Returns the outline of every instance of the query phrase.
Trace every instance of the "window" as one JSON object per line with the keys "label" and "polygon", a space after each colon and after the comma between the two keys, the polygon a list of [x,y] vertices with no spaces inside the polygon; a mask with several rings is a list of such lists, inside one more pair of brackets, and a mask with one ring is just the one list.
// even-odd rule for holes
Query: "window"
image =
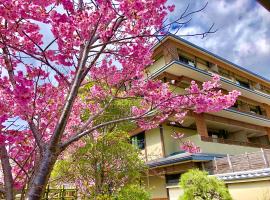
{"label": "window", "polygon": [[229,107],[232,109],[237,109],[239,105],[240,104],[241,104],[239,100],[236,100],[236,101],[233,106]]}
{"label": "window", "polygon": [[213,129],[209,129],[208,131],[208,135],[212,137],[213,138],[220,138],[227,139],[228,137],[228,131],[226,130],[221,129],[219,130]]}
{"label": "window", "polygon": [[145,149],[145,132],[142,132],[136,135],[131,137],[131,141],[132,145],[136,146],[137,148],[141,150]]}
{"label": "window", "polygon": [[237,80],[237,82],[236,80],[237,84],[243,87],[250,89],[250,86],[248,82]]}
{"label": "window", "polygon": [[250,112],[255,114],[262,115],[262,112],[260,106],[249,105],[250,111]]}
{"label": "window", "polygon": [[180,172],[179,174],[173,174],[165,175],[166,180],[166,184],[169,185],[174,185],[179,183],[179,180],[181,176]]}
{"label": "window", "polygon": [[180,55],[179,57],[179,61],[186,64],[189,64],[189,60],[186,58]]}
{"label": "window", "polygon": [[179,57],[179,61],[181,62],[192,66],[195,67],[195,62],[194,61],[189,59],[185,57],[180,55]]}
{"label": "window", "polygon": [[227,70],[220,67],[218,69],[219,74],[224,77],[231,79],[230,72]]}

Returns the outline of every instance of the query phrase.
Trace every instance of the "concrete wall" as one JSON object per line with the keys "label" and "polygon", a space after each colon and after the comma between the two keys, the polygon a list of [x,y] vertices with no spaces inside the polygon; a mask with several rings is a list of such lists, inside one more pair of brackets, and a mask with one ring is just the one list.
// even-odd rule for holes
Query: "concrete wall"
{"label": "concrete wall", "polygon": [[161,67],[165,66],[165,60],[163,56],[162,56],[156,60],[152,65],[147,68],[148,74],[151,74],[155,72],[161,68]]}
{"label": "concrete wall", "polygon": [[168,188],[169,196],[169,200],[177,200],[179,199],[179,195],[180,197],[183,193],[183,189],[179,188],[181,187],[175,186],[171,186],[173,187],[166,187]]}
{"label": "concrete wall", "polygon": [[[175,139],[170,136],[175,132],[185,133],[185,135],[182,141],[189,140],[191,141],[201,148],[203,153],[229,154],[233,155],[238,154],[242,154],[248,152],[252,152],[259,151],[259,148],[242,146],[236,145],[224,144],[211,142],[207,142],[201,141],[200,136],[196,130],[181,128],[174,127],[165,125],[163,125],[163,134],[164,142],[165,156],[171,155],[173,153],[180,151],[179,145],[179,141]],[[162,157],[162,145],[159,128],[155,128],[146,132],[146,146],[147,156],[148,160],[153,160]]]}
{"label": "concrete wall", "polygon": [[166,199],[167,197],[166,183],[165,176],[149,176],[147,179],[147,177],[143,180],[147,190],[149,191],[151,195],[151,199]]}
{"label": "concrete wall", "polygon": [[251,152],[260,151],[260,148],[249,147],[236,145],[222,144],[221,143],[207,142],[201,141],[200,137],[197,133],[197,135],[194,135],[184,138],[186,140],[190,140],[195,143],[195,144],[201,148],[203,153],[209,153],[224,154],[228,154],[233,155],[238,154],[242,154],[246,152]]}
{"label": "concrete wall", "polygon": [[198,146],[201,148],[203,153],[207,153],[226,154],[232,154],[230,155],[241,154],[247,152],[253,152],[261,150],[259,148],[242,146],[237,145],[221,144],[222,143],[207,142],[201,141],[200,136],[197,132],[196,130],[187,129],[183,128],[179,128],[163,125],[164,138],[165,154],[167,156],[173,153],[180,151],[179,144],[179,142],[173,138],[171,136],[174,131],[176,132],[180,132],[185,134],[185,136],[183,139],[183,141],[187,140],[191,140],[193,142]]}
{"label": "concrete wall", "polygon": [[[231,183],[227,184],[230,193],[233,199],[234,200],[270,200],[270,181],[268,180],[262,180],[264,181],[249,182]],[[183,195],[183,191],[180,187],[176,186],[170,186],[172,187],[168,187],[169,197],[170,200],[178,200],[179,196]]]}
{"label": "concrete wall", "polygon": [[156,129],[153,129],[146,131],[145,135],[146,149],[147,153],[147,157],[148,161],[156,159],[163,157],[162,152],[162,146],[160,134],[159,128],[154,128]]}
{"label": "concrete wall", "polygon": [[270,198],[270,182],[269,180],[267,181],[248,182],[238,183],[228,184],[228,189],[234,200],[269,200]]}
{"label": "concrete wall", "polygon": [[179,146],[179,142],[171,136],[173,133],[174,132],[184,133],[185,135],[185,137],[189,137],[198,133],[194,130],[182,128],[180,128],[169,126],[163,125],[164,138],[165,154],[166,156],[176,152],[179,152],[180,150]]}
{"label": "concrete wall", "polygon": [[228,135],[228,139],[234,140],[238,141],[247,142],[249,141],[247,135],[244,131],[238,131],[240,132],[231,133]]}

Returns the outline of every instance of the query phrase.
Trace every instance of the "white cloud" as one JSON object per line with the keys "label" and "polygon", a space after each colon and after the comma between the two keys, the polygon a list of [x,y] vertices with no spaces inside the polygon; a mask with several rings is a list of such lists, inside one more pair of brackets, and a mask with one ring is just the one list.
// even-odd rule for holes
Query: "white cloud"
{"label": "white cloud", "polygon": [[[215,23],[215,27],[219,30],[215,33],[209,35],[203,39],[200,37],[184,37],[189,41],[210,51],[239,65],[263,76],[270,79],[270,13],[254,0],[217,0],[219,1],[210,0],[207,7],[203,11],[192,16],[192,21],[179,32],[179,34],[183,34],[198,33],[208,29],[212,23]],[[190,11],[203,6],[206,1],[188,0],[175,1],[169,0],[169,3],[174,3],[176,6],[176,10],[170,18],[171,20],[182,13],[188,3],[190,3]]]}

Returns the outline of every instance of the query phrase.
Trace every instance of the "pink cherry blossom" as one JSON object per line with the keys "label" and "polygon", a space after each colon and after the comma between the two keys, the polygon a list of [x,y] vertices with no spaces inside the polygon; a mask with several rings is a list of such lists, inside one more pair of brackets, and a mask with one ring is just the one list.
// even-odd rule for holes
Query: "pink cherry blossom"
{"label": "pink cherry blossom", "polygon": [[[181,124],[188,110],[199,113],[218,111],[233,105],[240,92],[234,91],[224,94],[218,89],[220,79],[216,76],[201,87],[193,81],[188,89],[186,96],[173,93],[167,84],[157,80],[145,80],[145,70],[152,62],[152,46],[156,42],[153,33],[161,29],[167,13],[174,10],[174,6],[167,6],[166,0],[97,0],[93,1],[49,0],[0,0],[0,144],[7,152],[9,159],[9,163],[1,161],[2,166],[10,164],[12,168],[11,173],[14,180],[9,180],[15,189],[20,189],[29,184],[29,200],[41,198],[42,189],[41,185],[45,187],[50,176],[51,168],[47,163],[54,165],[57,159],[62,159],[63,152],[72,153],[77,148],[84,145],[82,138],[87,135],[91,134],[96,138],[100,128],[130,120],[135,122],[144,129],[149,129],[157,126],[171,116]],[[122,111],[121,116],[115,116],[102,123],[100,118],[105,117],[112,103],[122,102],[134,102],[127,110]],[[27,124],[23,126],[15,120],[11,122],[15,118]],[[85,111],[90,115],[89,119],[84,119]],[[4,122],[12,127],[4,126]]]}

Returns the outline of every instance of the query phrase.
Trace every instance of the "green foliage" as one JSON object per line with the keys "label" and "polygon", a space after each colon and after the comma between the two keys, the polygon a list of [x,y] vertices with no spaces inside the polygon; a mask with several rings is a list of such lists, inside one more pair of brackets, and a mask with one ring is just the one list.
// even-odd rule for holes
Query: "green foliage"
{"label": "green foliage", "polygon": [[[109,94],[107,98],[99,102],[99,104],[101,109],[107,108],[93,120],[93,124],[95,125],[114,120],[131,116],[131,107],[134,106],[139,106],[140,104],[140,98],[131,98],[123,99],[121,98],[117,99],[117,98],[112,101],[111,102],[112,98]],[[135,123],[129,120],[127,121],[115,124],[112,125],[114,129],[115,131],[115,129],[128,132],[128,131],[132,130],[136,127]],[[80,91],[80,97],[86,101],[84,102],[91,104],[93,100],[89,100],[87,97],[89,92],[91,88],[95,83],[93,82],[88,82]],[[93,114],[90,109],[85,109],[83,115],[80,117],[84,120],[87,120],[89,117],[93,115]],[[107,84],[103,84],[103,89],[107,91],[111,90],[112,93],[116,93],[115,89],[110,88],[110,89],[105,85]],[[120,92],[122,91],[118,91],[118,93]]]}
{"label": "green foliage", "polygon": [[123,186],[136,182],[142,174],[140,173],[146,169],[144,162],[139,157],[139,152],[134,146],[129,143],[129,138],[126,132],[117,131],[107,133],[102,137],[100,137],[96,140],[91,139],[91,137],[87,138],[85,147],[80,148],[69,158],[58,162],[55,167],[52,175],[53,179],[59,180],[63,183],[74,183],[79,180],[81,180],[79,188],[83,194],[88,194],[92,196],[86,197],[89,199],[96,195],[102,195],[98,198],[102,198],[107,195],[111,195],[122,189]]}
{"label": "green foliage", "polygon": [[[90,135],[84,138],[85,146],[78,149],[70,156],[64,160],[58,161],[53,171],[52,179],[58,180],[58,183],[66,183],[77,184],[80,191],[85,197],[87,199],[91,199],[108,200],[115,197],[119,192],[123,196],[125,190],[121,190],[131,184],[136,184],[141,174],[146,168],[145,164],[139,157],[139,150],[130,144],[127,132],[135,128],[136,124],[131,121],[126,121],[126,122],[111,124],[97,130],[99,134],[97,135]],[[111,102],[111,97],[106,98],[99,102],[100,109],[104,111],[94,118],[93,119],[93,125],[95,125],[130,116],[131,107],[135,105],[139,105],[139,99],[115,99]],[[89,91],[94,83],[90,81],[80,91],[80,96],[84,99],[85,103],[91,104],[92,100],[88,98]],[[96,113],[90,108],[86,108],[81,116],[82,120],[86,121]],[[102,87],[107,90],[105,83]],[[117,91],[111,91],[114,93]]]}
{"label": "green foliage", "polygon": [[181,179],[179,185],[183,188],[184,192],[184,194],[178,199],[181,200],[232,200],[232,199],[223,181],[217,179],[216,177],[212,176],[208,176],[208,173],[197,169],[194,169],[190,170],[181,176]]}
{"label": "green foliage", "polygon": [[103,194],[105,195],[97,195],[96,200],[115,200],[115,198],[114,197],[107,194]]}
{"label": "green foliage", "polygon": [[112,195],[105,194],[101,195],[97,195],[96,199],[99,200],[150,200],[150,193],[147,191],[146,191],[144,187],[140,186],[137,184],[131,184],[124,186],[121,190],[116,193],[115,193]]}
{"label": "green foliage", "polygon": [[117,196],[115,200],[150,200],[150,194],[149,192],[145,190],[145,188],[139,186],[134,184],[132,184],[125,187],[121,190],[120,191]]}

